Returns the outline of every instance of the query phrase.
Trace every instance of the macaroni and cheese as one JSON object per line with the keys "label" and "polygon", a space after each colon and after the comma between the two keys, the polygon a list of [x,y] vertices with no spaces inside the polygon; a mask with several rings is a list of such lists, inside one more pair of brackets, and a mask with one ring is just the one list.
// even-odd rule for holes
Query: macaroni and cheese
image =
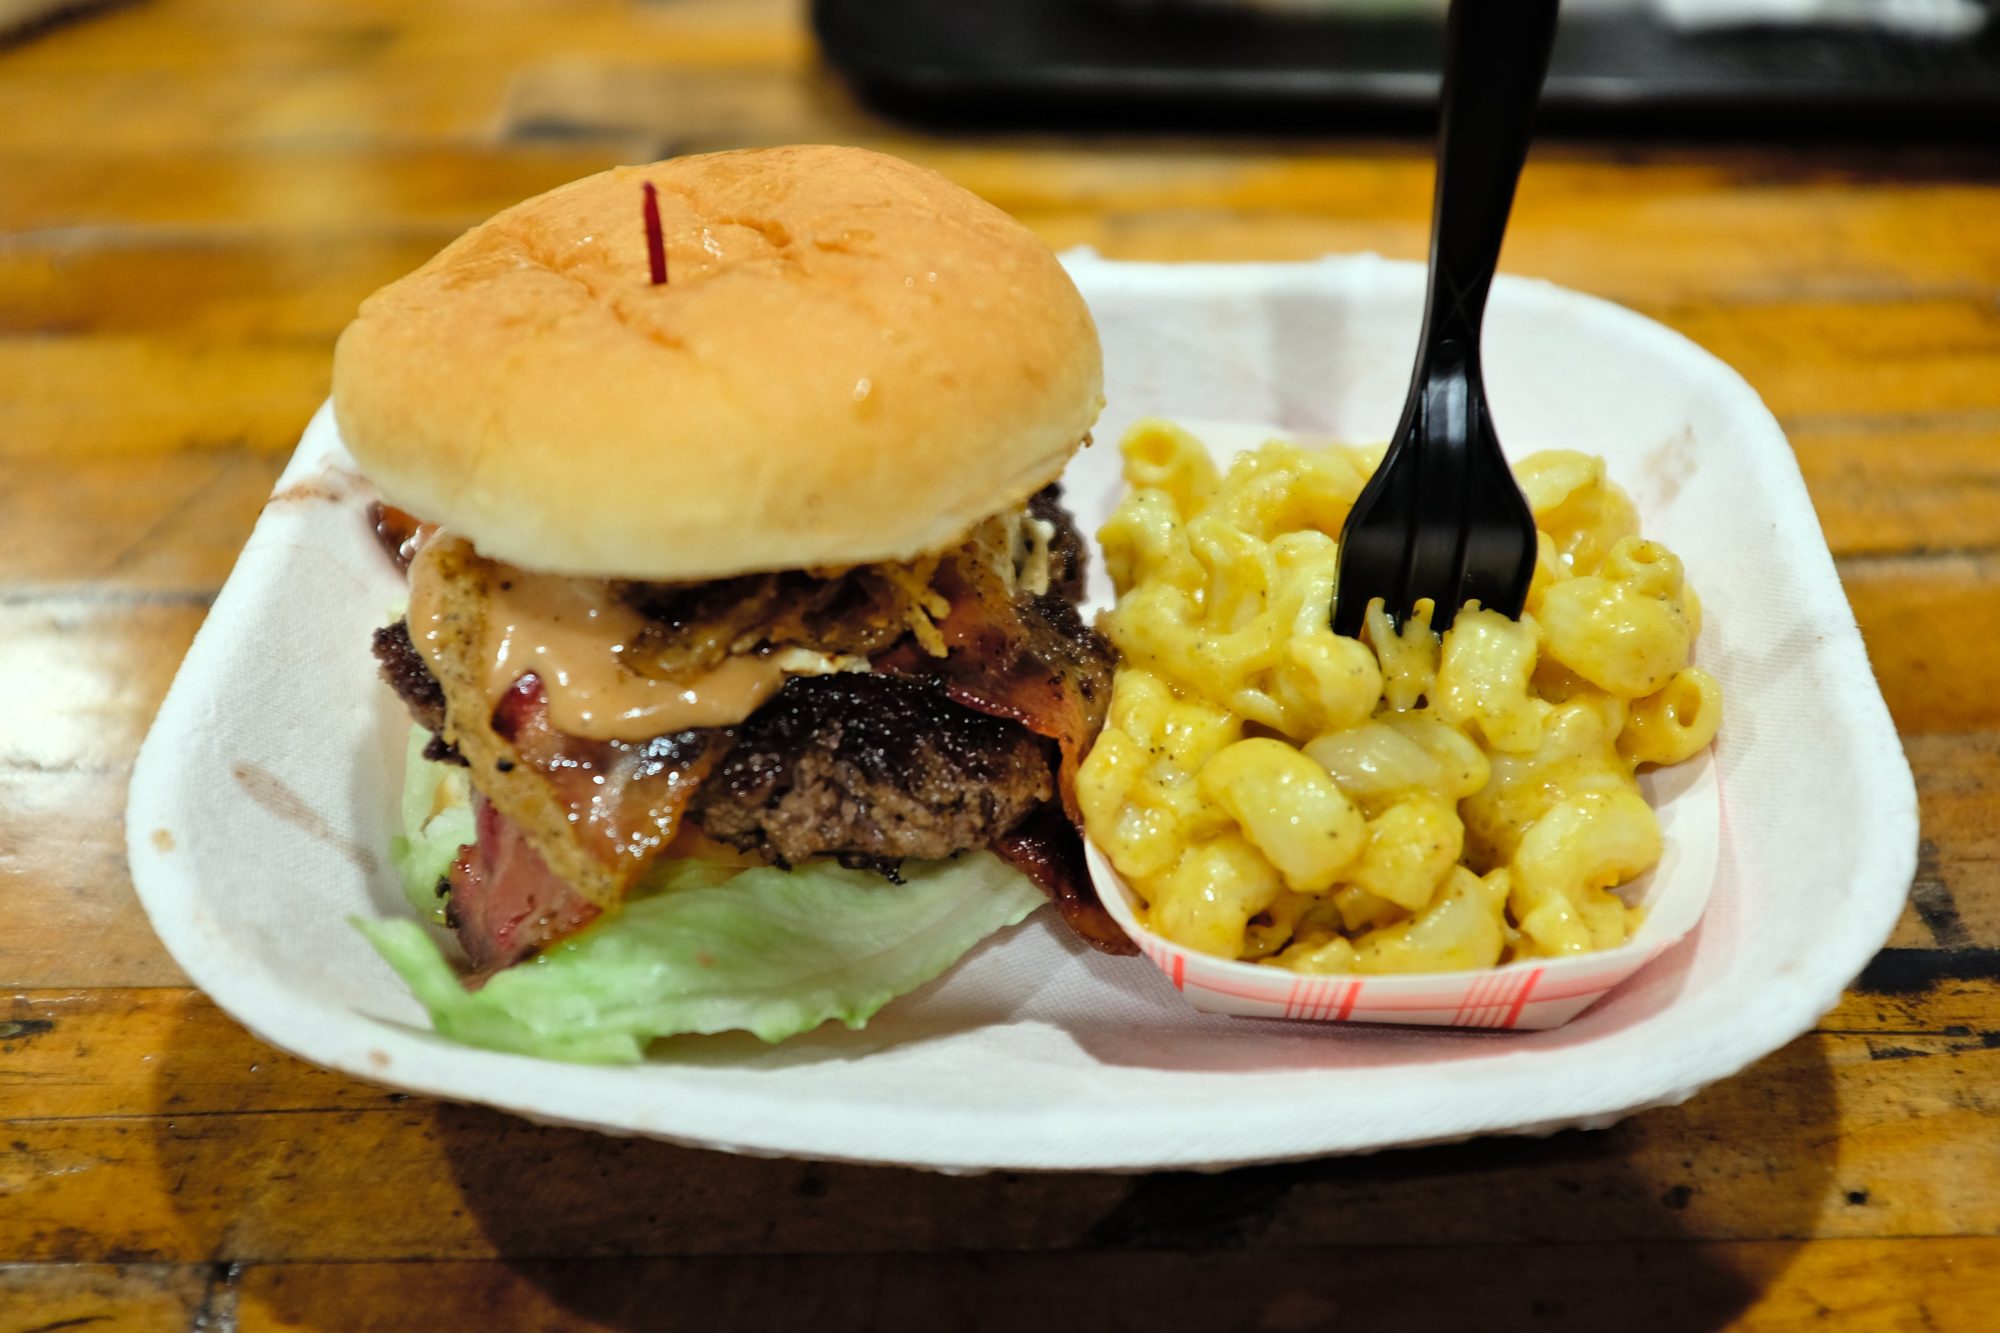
{"label": "macaroni and cheese", "polygon": [[1636,510],[1596,458],[1567,450],[1536,453],[1515,468],[1540,530],[1537,570],[1520,620],[1471,605],[1439,633],[1425,605],[1398,627],[1373,603],[1360,640],[1331,633],[1338,532],[1383,451],[1272,442],[1238,456],[1221,475],[1200,441],[1169,424],[1139,424],[1120,445],[1131,491],[1099,534],[1118,601],[1100,623],[1120,652],[1108,724],[1078,774],[1087,829],[1144,904],[1143,919],[1154,932],[1198,951],[1320,974],[1458,970],[1612,947],[1627,940],[1640,914],[1611,891],[1648,871],[1662,855],[1660,827],[1633,777],[1639,765],[1680,763],[1708,746],[1722,715],[1718,684],[1689,660],[1701,613],[1676,556],[1638,534]]}

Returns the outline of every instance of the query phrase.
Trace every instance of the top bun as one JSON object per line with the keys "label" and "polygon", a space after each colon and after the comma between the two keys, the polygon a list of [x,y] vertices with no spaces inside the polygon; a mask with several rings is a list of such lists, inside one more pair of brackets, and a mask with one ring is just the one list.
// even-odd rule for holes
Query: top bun
{"label": "top bun", "polygon": [[[420,269],[371,296],[337,343],[334,407],[344,442],[390,503],[466,536],[482,554],[546,572],[691,582],[754,571],[906,559],[949,545],[984,517],[1016,505],[1058,475],[1101,409],[1101,358],[1094,325],[1076,288],[1045,245],[1004,213],[931,171],[862,149],[805,146],[699,155],[603,172],[518,204],[465,234]],[[656,186],[670,281],[650,285],[641,183]]]}

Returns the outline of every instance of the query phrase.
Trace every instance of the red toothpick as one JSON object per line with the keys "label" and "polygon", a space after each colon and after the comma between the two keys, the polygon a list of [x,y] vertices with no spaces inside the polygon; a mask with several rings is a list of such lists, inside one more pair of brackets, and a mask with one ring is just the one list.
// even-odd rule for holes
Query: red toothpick
{"label": "red toothpick", "polygon": [[657,188],[650,182],[643,182],[643,217],[646,234],[651,285],[665,285],[668,281],[668,268],[659,209]]}

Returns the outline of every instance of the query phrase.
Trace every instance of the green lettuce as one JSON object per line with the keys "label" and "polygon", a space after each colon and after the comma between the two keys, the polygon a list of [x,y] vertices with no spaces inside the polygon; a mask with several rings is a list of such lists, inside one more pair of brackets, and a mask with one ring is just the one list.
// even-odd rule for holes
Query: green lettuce
{"label": "green lettuce", "polygon": [[[657,1036],[742,1029],[772,1043],[835,1019],[857,1029],[887,1003],[936,977],[986,936],[1020,921],[1045,899],[1032,883],[988,852],[943,861],[904,863],[901,885],[829,863],[738,871],[701,860],[670,862],[618,911],[468,992],[427,927],[413,920],[354,921],[426,1007],[439,1034],[475,1046],[578,1062],[637,1062]],[[412,866],[441,818],[426,801],[405,806],[427,816],[407,838]]]}
{"label": "green lettuce", "polygon": [[390,859],[401,877],[407,899],[414,911],[437,924],[444,924],[444,903],[437,888],[463,845],[474,841],[476,834],[467,771],[463,766],[428,761],[422,756],[430,734],[424,728],[412,726],[407,746],[405,779],[400,811],[403,834],[391,838]]}

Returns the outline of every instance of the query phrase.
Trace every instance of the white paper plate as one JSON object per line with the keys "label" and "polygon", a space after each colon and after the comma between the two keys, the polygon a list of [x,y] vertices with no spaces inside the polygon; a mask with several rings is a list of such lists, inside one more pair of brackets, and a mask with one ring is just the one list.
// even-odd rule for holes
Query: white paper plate
{"label": "white paper plate", "polygon": [[[460,1047],[430,1035],[422,1011],[346,920],[406,910],[386,861],[406,719],[375,677],[367,641],[402,593],[359,518],[363,498],[326,412],[316,417],[197,639],[141,753],[131,789],[127,836],[135,883],[162,940],[191,978],[255,1033],[308,1059],[377,1081],[556,1121],[746,1152],[918,1165],[942,1169],[1212,1167],[1610,1122],[1643,1107],[1676,1102],[1778,1047],[1813,1024],[1888,934],[1915,867],[1915,790],[1786,441],[1753,392],[1732,372],[1673,333],[1613,306],[1533,282],[1500,280],[1485,341],[1494,417],[1514,452],[1564,444],[1605,454],[1654,533],[1682,555],[1707,607],[1700,660],[1723,681],[1729,711],[1713,760],[1722,809],[1720,857],[1709,911],[1685,939],[1574,1022],[1553,1031],[1487,1034],[1266,1022],[1193,1013],[1145,960],[1103,958],[1072,942],[1043,911],[857,1033],[826,1029],[771,1048],[746,1037],[671,1040],[637,1068],[575,1068]],[[1286,266],[1123,266],[1077,255],[1070,265],[1099,320],[1107,357],[1106,442],[1141,415],[1262,422],[1342,439],[1382,438],[1395,424],[1416,334],[1422,269],[1365,258]],[[1070,498],[1088,530],[1118,497],[1116,451],[1098,446],[1071,468]]]}

